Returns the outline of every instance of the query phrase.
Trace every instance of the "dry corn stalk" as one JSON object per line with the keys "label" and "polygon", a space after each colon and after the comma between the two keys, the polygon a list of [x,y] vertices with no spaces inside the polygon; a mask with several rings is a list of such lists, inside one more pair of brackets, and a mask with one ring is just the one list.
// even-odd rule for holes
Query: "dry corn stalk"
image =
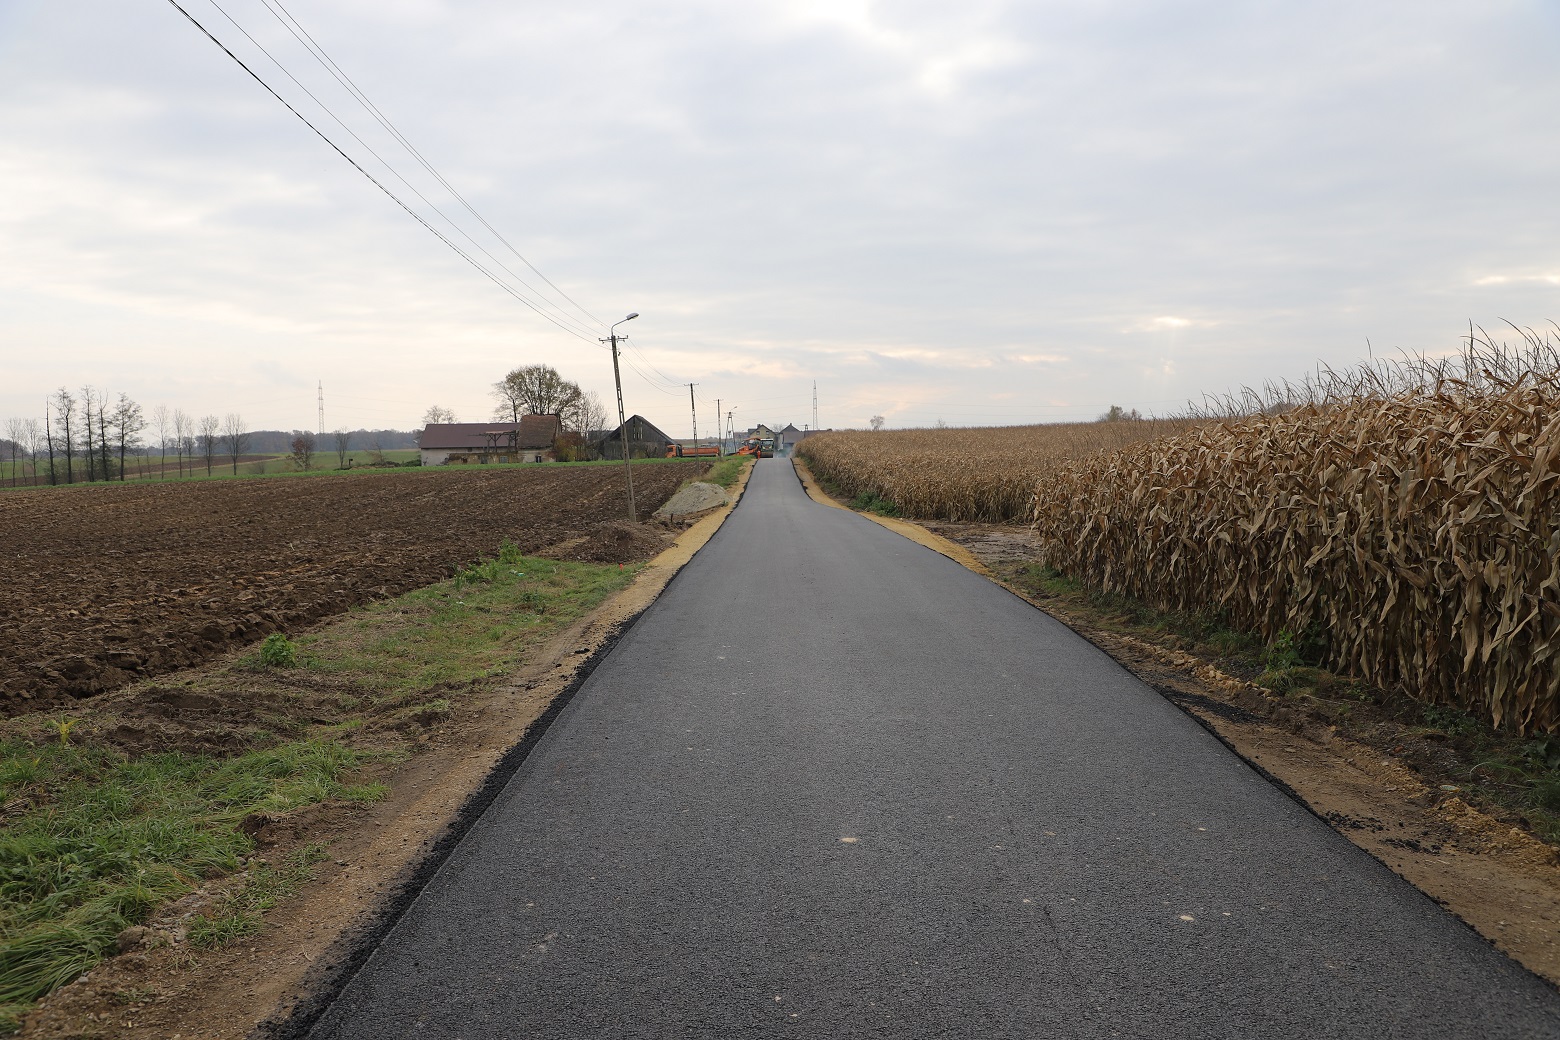
{"label": "dry corn stalk", "polygon": [[1320,635],[1328,665],[1422,700],[1456,705],[1512,729],[1554,731],[1560,719],[1560,377],[1479,365],[1472,355],[1459,377],[1439,371],[1429,383],[1349,398],[1333,394],[1280,415],[1256,415],[1203,425],[1183,435],[1104,455],[1067,460],[1037,483],[1032,522],[1045,543],[1045,562],[1079,580],[1169,609],[1220,610],[1231,625],[1273,639],[1283,632]]}
{"label": "dry corn stalk", "polygon": [[798,449],[814,473],[850,497],[870,492],[894,503],[906,517],[972,522],[1017,523],[1029,519],[1034,488],[1063,459],[1124,446],[1186,430],[1193,424],[1187,420],[1134,420],[995,428],[922,429],[873,432],[854,431],[819,434],[804,441]]}

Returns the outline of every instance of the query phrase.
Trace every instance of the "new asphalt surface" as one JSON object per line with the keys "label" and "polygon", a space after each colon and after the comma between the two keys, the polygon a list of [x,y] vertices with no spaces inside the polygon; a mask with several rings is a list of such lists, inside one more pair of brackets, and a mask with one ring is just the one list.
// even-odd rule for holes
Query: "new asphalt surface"
{"label": "new asphalt surface", "polygon": [[1560,1038],[1560,996],[1259,776],[1209,734],[1083,639],[983,578],[859,516],[810,502],[784,458],[760,462],[741,506],[602,663],[315,1028],[315,1038],[939,1037]]}

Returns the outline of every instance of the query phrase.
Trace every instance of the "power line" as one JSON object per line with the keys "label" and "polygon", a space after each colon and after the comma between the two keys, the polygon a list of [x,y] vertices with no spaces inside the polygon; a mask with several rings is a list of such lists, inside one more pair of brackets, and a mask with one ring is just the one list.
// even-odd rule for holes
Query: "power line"
{"label": "power line", "polygon": [[393,192],[365,169],[287,101],[182,6],[175,0],[167,0],[170,4],[325,143],[414,219],[458,255],[514,298],[562,330],[589,343],[592,338],[564,325],[496,276],[411,208]]}
{"label": "power line", "polygon": [[446,223],[527,290],[536,295],[540,303],[557,311],[561,321],[588,335],[594,335],[594,331],[582,325],[517,275],[447,215],[349,126],[324,102],[305,85],[262,44],[228,13],[217,0],[208,0],[227,20],[320,108],[385,168]]}
{"label": "power line", "polygon": [[604,322],[577,302],[554,283],[522,254],[466,200],[379,109],[326,52],[279,0],[260,0],[339,83],[348,90],[363,108],[367,111],[474,217],[512,253],[555,292],[598,326],[604,326]]}

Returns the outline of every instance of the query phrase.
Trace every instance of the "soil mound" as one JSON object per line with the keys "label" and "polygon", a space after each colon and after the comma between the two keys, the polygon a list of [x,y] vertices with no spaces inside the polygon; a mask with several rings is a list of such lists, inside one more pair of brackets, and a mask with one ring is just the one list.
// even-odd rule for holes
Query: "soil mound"
{"label": "soil mound", "polygon": [[655,516],[663,518],[675,518],[702,512],[725,504],[727,497],[725,491],[717,485],[703,482],[694,482],[678,490],[661,508],[656,511]]}
{"label": "soil mound", "polygon": [[599,524],[583,539],[558,546],[556,551],[550,551],[544,554],[561,559],[595,563],[627,563],[645,560],[659,553],[666,545],[667,535],[653,528],[621,521],[610,521]]}

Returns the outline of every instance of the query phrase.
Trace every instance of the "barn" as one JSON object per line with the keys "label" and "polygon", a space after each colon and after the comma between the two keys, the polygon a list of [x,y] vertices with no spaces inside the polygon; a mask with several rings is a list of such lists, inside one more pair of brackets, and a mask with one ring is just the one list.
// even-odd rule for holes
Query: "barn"
{"label": "barn", "polygon": [[538,462],[551,460],[554,442],[561,431],[560,417],[556,415],[526,415],[518,422],[428,424],[419,437],[421,465],[478,464]]}

